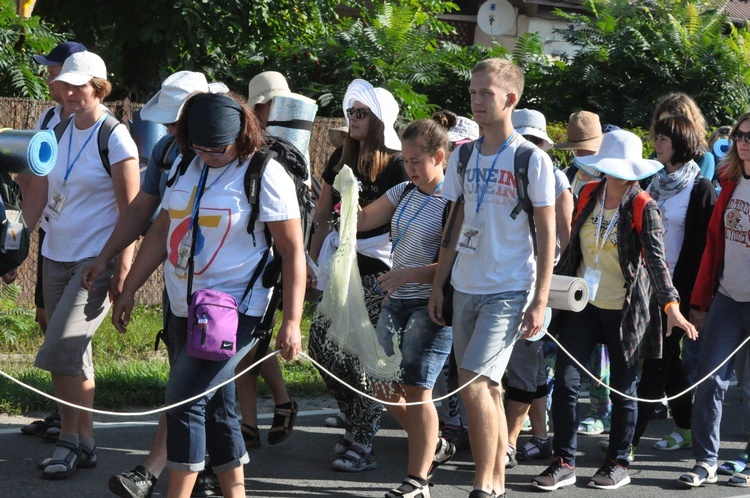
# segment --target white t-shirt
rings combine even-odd
[[[465,199],[464,209],[466,221],[475,218],[482,227],[475,254],[471,255],[459,253],[453,268],[452,283],[456,290],[469,294],[494,294],[511,291],[529,290],[535,281],[536,264],[527,214],[522,210],[514,221],[509,215],[518,203],[514,170],[514,155],[519,144],[526,139],[518,136],[498,157],[478,215],[476,214],[478,198],[496,156],[483,156],[474,149],[466,168],[463,184],[457,170],[459,154],[455,152],[451,155],[443,189],[443,197],[454,202],[463,192]],[[555,183],[552,162],[547,154],[540,151],[531,156],[528,171],[528,195],[534,207],[555,206]],[[479,172],[477,179],[477,159]]]
[[[102,164],[98,146],[98,129],[102,120],[86,130],[77,129],[72,120],[60,139],[56,164],[47,177],[49,184],[47,204],[43,215],[48,221],[42,251],[43,256],[59,262],[73,262],[98,255],[112,232],[119,216],[112,179]],[[130,158],[138,158],[137,147],[125,126],[116,126],[109,138],[109,157],[111,166]],[[50,216],[49,207],[56,192],[64,192],[67,197],[58,218]],[[66,171],[70,163],[74,163],[64,187],[63,186]],[[80,150],[78,161],[73,161]],[[81,150],[90,135],[87,145]],[[69,153],[69,143],[73,144]]]
[[[264,230],[266,222],[299,219],[300,213],[293,181],[281,165],[273,160],[269,161],[260,182],[259,215],[254,227],[255,247],[247,228],[251,208],[245,195],[244,178],[249,159],[238,165],[236,160],[222,168],[209,168],[206,183],[207,188],[200,202],[199,217],[200,232],[194,260],[193,292],[202,289],[214,289],[232,295],[239,303],[252,276],[267,246]],[[196,156],[184,173],[164,194],[162,208],[168,211],[170,219],[167,247],[168,255],[164,268],[165,281],[172,313],[181,318],[188,315],[187,297],[187,276],[178,276],[174,269],[178,259],[178,248],[189,228],[194,199],[204,162]],[[263,316],[268,305],[271,292],[262,286],[262,278],[259,278],[240,307],[242,313],[252,316]],[[181,161],[177,158],[170,173],[170,178]]]
[[[558,168],[554,167],[553,169],[554,173],[555,185],[555,199],[557,200],[560,196],[565,190],[571,189],[570,183],[567,177],[563,171]],[[555,264],[559,261],[561,254],[561,246],[559,237],[560,236],[556,237],[555,256],[554,260]]]
[[[664,234],[664,241],[667,263],[671,278],[674,277],[674,270],[678,260],[684,240],[687,210],[689,204],[694,182],[690,182],[687,186],[672,197],[657,202],[660,210]],[[649,185],[648,192],[652,190],[651,185]]]

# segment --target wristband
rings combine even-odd
[[[678,305],[680,304],[676,301],[671,301],[665,305],[663,309],[665,314],[668,314],[668,310],[670,306],[674,305]]]

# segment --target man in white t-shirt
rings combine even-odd
[[[507,445],[507,425],[503,408],[500,380],[507,365],[514,342],[521,337],[530,337],[540,331],[543,325],[554,258],[555,230],[554,208],[555,198],[553,166],[547,154],[533,153],[529,161],[527,194],[533,206],[538,256],[534,258],[534,247],[527,214],[522,210],[513,220],[510,215],[518,203],[514,165],[515,152],[525,139],[514,131],[510,115],[518,103],[523,89],[524,77],[519,67],[504,59],[486,59],[473,68],[470,89],[472,112],[484,135],[476,144],[463,174],[458,173],[459,154],[451,154],[442,195],[453,202],[464,196],[464,202],[453,206],[459,213],[447,246],[441,249],[429,305],[430,318],[442,324],[443,286],[452,270],[451,282],[455,290],[453,305],[454,350],[459,368],[459,381],[469,417],[469,437],[475,464],[475,475],[470,498],[504,497],[505,487],[505,457]]]

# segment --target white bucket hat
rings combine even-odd
[[[265,71],[254,76],[250,81],[248,87],[248,99],[247,103],[250,107],[267,102],[277,96],[284,96],[291,95],[292,93],[285,78],[281,73],[274,71]]]
[[[384,124],[384,144],[386,148],[393,150],[401,150],[401,143],[397,133],[394,127],[399,111],[398,104],[392,94],[387,90],[383,88],[375,88],[367,81],[360,79],[355,79],[350,83],[344,96],[343,103],[344,116],[348,127],[349,119],[345,109],[353,107],[354,102],[358,101],[368,107],[373,114]]]
[[[530,109],[517,109],[512,112],[511,118],[514,129],[521,135],[530,135],[539,138],[544,142],[541,148],[546,150],[552,147],[554,142],[549,137],[546,130],[546,120],[543,114],[538,111]]]
[[[60,81],[76,86],[86,85],[93,77],[107,80],[107,73],[106,66],[101,57],[92,52],[85,51],[72,54],[65,60],[62,66],[61,73],[52,82]]]
[[[479,138],[479,127],[477,123],[467,117],[457,116],[457,124],[448,131],[448,138],[450,142],[459,142],[467,140],[474,140]]]
[[[159,91],[148,101],[140,111],[140,118],[147,121],[165,124],[175,123],[178,119],[185,102],[190,95],[197,92],[226,93],[229,89],[222,83],[208,83],[204,74],[198,72],[180,71],[171,75],[164,80]]]
[[[576,157],[573,162],[582,170],[593,176],[599,176],[596,171],[617,178],[629,181],[637,181],[651,176],[663,168],[662,164],[656,160],[644,159],[642,153],[642,140],[633,133],[623,130],[615,130],[604,135],[598,153],[590,156]]]

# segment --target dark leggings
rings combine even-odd
[[[681,338],[685,335],[683,330],[675,328],[670,336],[664,338],[662,359],[644,359],[642,375],[637,389],[638,397],[642,399],[661,399],[665,394],[670,397],[687,389],[690,385],[680,355]],[[692,393],[687,393],[669,402],[669,406],[675,421],[676,426],[682,429],[690,429],[692,412]],[[638,402],[638,416],[635,433],[632,445],[637,446],[658,404],[654,403]],[[666,315],[662,313],[662,329],[666,329]]]

